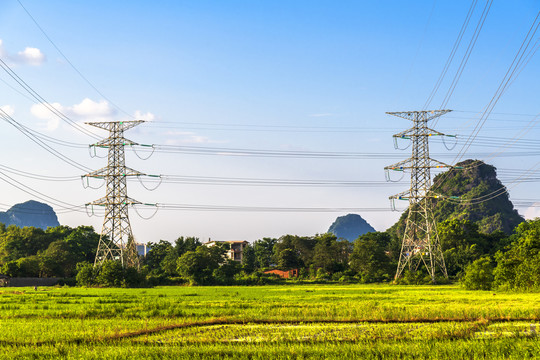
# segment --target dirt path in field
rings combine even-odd
[[[193,328],[220,325],[245,325],[249,324],[276,325],[324,324],[412,324],[416,323],[420,324],[441,323],[457,322],[462,323],[471,323],[471,330],[476,330],[485,327],[491,323],[500,322],[520,322],[537,321],[540,319],[532,318],[516,318],[468,319],[464,318],[450,319],[446,318],[436,319],[413,319],[399,320],[377,319],[351,320],[309,320],[305,321],[297,320],[244,320],[236,319],[217,318],[207,320],[183,323],[138,330],[129,332],[119,333],[93,338],[84,337],[71,339],[59,342],[60,341],[51,340],[31,342],[7,341],[0,341],[0,346],[38,346],[62,344],[74,344],[78,345],[82,344],[103,343],[114,342],[126,339],[149,335],[185,328]],[[470,330],[465,333],[470,334]]]

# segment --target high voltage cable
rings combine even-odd
[[[429,105],[433,99],[441,85],[443,80],[446,75],[462,40],[467,28],[477,3],[477,0],[473,0],[470,7],[466,17],[463,23],[457,38],[444,66],[442,71],[436,83],[424,105],[423,109],[425,110]]]
[[[23,125],[19,123],[9,115],[2,109],[0,107],[0,117],[13,126],[31,140],[51,154],[65,162],[79,169],[79,170],[88,171],[89,168],[71,159],[45,143],[40,139],[34,135],[29,131]]]
[[[291,186],[324,187],[364,187],[387,186],[394,186],[394,185],[385,181],[350,181],[306,179],[281,179],[247,178],[215,177],[182,176],[174,175],[160,175],[164,183],[179,183],[205,185],[231,185],[254,186]]]
[[[54,107],[21,78],[0,58],[0,67],[13,79],[35,99],[39,103],[48,109],[52,113],[67,123],[72,127],[77,130],[95,139],[99,139],[99,137],[90,131],[81,126],[67,116],[59,110]]]
[[[447,105],[460,79],[466,65],[474,48],[480,33],[482,29],[491,7],[493,0],[487,0],[481,16],[461,62],[448,91],[440,106],[440,109],[446,108]],[[436,126],[436,121],[435,123],[433,126]]]
[[[80,206],[68,203],[51,197],[45,194],[14,179],[8,175],[0,171],[0,180],[1,180],[18,189],[30,195],[48,203],[52,204],[65,210],[76,211],[83,212],[84,210]]]
[[[59,181],[63,182],[68,181],[80,180],[80,176],[71,176],[67,177],[53,176],[49,176],[32,173],[19,170],[4,165],[0,165],[0,169],[13,174],[37,180],[52,181],[56,182]]]
[[[527,34],[513,60],[504,77],[492,98],[486,107],[475,128],[464,146],[460,151],[456,158],[462,157],[469,147],[471,142],[475,139],[481,129],[498,101],[506,89],[510,81],[514,75],[522,60],[523,56],[527,50],[528,47],[538,28],[537,20],[540,15],[540,11],[533,22]]]
[[[274,150],[230,148],[205,147],[185,146],[159,145],[153,145],[157,152],[168,153],[178,153],[198,155],[235,156],[240,157],[244,156],[249,157],[302,158],[331,159],[393,159],[397,157],[394,153],[371,153],[349,152],[327,152],[305,151],[288,151]],[[540,155],[540,151],[535,152],[516,152],[507,154],[507,156],[535,156]],[[475,153],[474,156],[483,156],[488,155],[491,153]],[[437,156],[452,156],[447,154],[440,154]]]
[[[444,197],[449,201],[463,205],[473,205],[478,204],[489,201],[493,199],[506,193],[509,193],[509,189],[513,188],[531,177],[529,176],[539,171],[540,161],[534,165],[523,173],[517,178],[510,182],[511,187],[505,186],[504,185],[498,189],[484,195],[469,199],[455,199],[448,197]]]
[[[530,44],[535,35],[540,23],[537,23],[540,13],[538,12],[531,26],[506,73],[489,103],[486,106],[473,131],[454,160],[454,163],[457,163],[458,159],[463,158],[466,152],[474,141],[493,110],[496,104],[509,85],[515,78],[516,71],[519,69],[518,74],[523,68],[524,64],[528,63],[535,52],[528,50]],[[447,177],[450,171],[441,175],[433,185],[438,185]],[[508,191],[497,190],[488,195],[499,196]],[[525,134],[537,123],[533,123],[536,119],[529,122],[532,126],[525,127]],[[466,167],[471,168],[479,166],[481,162],[476,162]],[[486,200],[483,196],[477,200],[483,202],[491,199]],[[467,199],[469,204],[476,199]],[[497,154],[498,158],[503,154]],[[525,55],[525,60],[522,59]]]
[[[91,87],[103,98],[106,100],[117,109],[129,117],[133,119],[133,116],[125,111],[117,105],[107,97],[86,77],[77,68],[60,49],[45,31],[39,24],[35,18],[31,14],[26,7],[22,4],[20,0],[17,0],[19,4],[26,13],[34,23],[44,36],[53,46],[63,58],[80,77]]]
[[[28,131],[33,133],[35,136],[47,141],[60,145],[68,147],[77,148],[88,148],[87,144],[71,142],[52,137],[32,129],[24,125],[19,124]],[[477,141],[472,145],[479,145],[483,146],[490,145],[495,145],[499,146],[506,138],[499,137],[477,136]],[[516,139],[512,139],[512,141],[526,144],[535,145],[540,144],[540,140],[530,139],[522,139],[518,138]],[[462,138],[465,136],[457,134],[457,138]],[[440,139],[436,138],[432,141],[441,141]],[[153,146],[161,147],[161,145],[155,145]],[[529,116],[535,116],[533,115],[526,115]],[[503,121],[509,121],[507,120],[500,120]],[[482,140],[479,143],[478,140]],[[192,148],[198,148],[197,146]],[[223,151],[226,148],[222,148]],[[349,132],[350,130],[346,131]]]
[[[46,141],[51,142],[58,145],[74,148],[88,148],[88,145],[86,144],[70,142],[55,138],[42,133],[36,130],[30,128],[20,123],[18,123],[19,125],[27,131],[31,133],[36,137]]]
[[[203,205],[181,204],[159,204],[147,204],[156,206],[160,209],[171,210],[209,211],[222,211],[229,212],[227,211],[240,212],[390,212],[391,210],[386,207],[382,208],[366,208],[344,207],[277,207],[255,206],[241,206],[219,205]]]

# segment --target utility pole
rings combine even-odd
[[[390,197],[392,201],[396,199],[409,201],[408,213],[395,280],[399,278],[407,266],[410,271],[416,271],[421,263],[425,265],[433,282],[435,282],[435,272],[438,267],[444,276],[448,277],[431,206],[431,199],[438,196],[430,192],[431,181],[430,170],[434,168],[446,168],[451,166],[430,158],[428,137],[435,136],[447,136],[442,133],[428,128],[428,122],[447,113],[452,110],[436,110],[432,111],[387,112],[387,114],[403,118],[413,122],[413,127],[392,136],[395,138],[410,139],[412,143],[412,156],[404,161],[385,167],[385,170],[410,171],[411,175],[410,189],[406,191]]]
[[[127,177],[145,175],[125,166],[125,146],[139,145],[123,137],[125,131],[145,122],[141,120],[134,121],[91,122],[86,124],[109,131],[109,137],[89,146],[95,148],[108,148],[108,166],[82,176],[94,178],[104,179],[106,183],[106,196],[85,205],[105,206],[105,215],[101,234],[95,260],[94,266],[101,266],[105,260],[113,260],[120,261],[123,267],[139,267],[138,255],[132,232],[128,214],[128,206],[141,203],[127,196]]]

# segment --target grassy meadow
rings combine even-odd
[[[281,285],[253,287],[164,287],[143,289],[57,288],[5,288],[0,291],[0,358],[34,359],[39,358],[98,359],[156,358],[184,359],[304,359],[371,358],[375,359],[464,358],[493,358],[516,359],[540,357],[540,295],[533,293],[509,293],[469,291],[453,286],[331,285]]]

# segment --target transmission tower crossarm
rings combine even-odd
[[[107,138],[93,144],[89,145],[89,147],[110,148],[108,147],[115,146],[132,146],[139,145],[139,143],[137,143],[128,139],[121,137],[123,138]]]
[[[411,194],[410,190],[408,190],[391,196],[390,195],[389,199],[404,200],[409,200],[409,198]]]
[[[452,168],[453,166],[431,158],[427,158],[429,159],[429,167],[432,168]]]
[[[140,124],[146,122],[143,120],[134,120],[130,121],[122,121],[100,122],[86,122],[85,124],[89,125],[106,130],[110,130],[111,126],[115,126],[120,127],[123,131],[128,130]]]
[[[89,203],[85,204],[85,206],[89,206],[93,205],[97,206],[118,205],[118,204],[125,205],[138,205],[143,203],[141,202],[128,197],[124,199],[121,200],[121,202],[116,202],[116,203],[108,197],[103,197],[101,198],[93,201]]]
[[[419,116],[425,117],[428,121],[434,119],[452,111],[453,110],[431,110],[429,111],[415,111],[393,112],[386,112],[386,114],[395,116],[403,118],[408,120],[413,121]]]
[[[385,167],[384,170],[389,170],[402,171],[406,169],[410,169],[413,165],[413,161],[412,158],[410,158],[405,160]]]
[[[101,178],[105,178],[115,176],[146,176],[147,174],[141,172],[130,168],[128,167],[124,167],[123,171],[121,173],[115,174],[111,174],[110,171],[110,167],[106,167],[89,173],[82,176],[83,177]]]
[[[425,129],[422,133],[418,133],[414,128],[412,128],[393,135],[394,138],[400,138],[409,139],[414,137],[427,136],[447,136],[446,134],[439,132],[429,128],[425,128]]]

